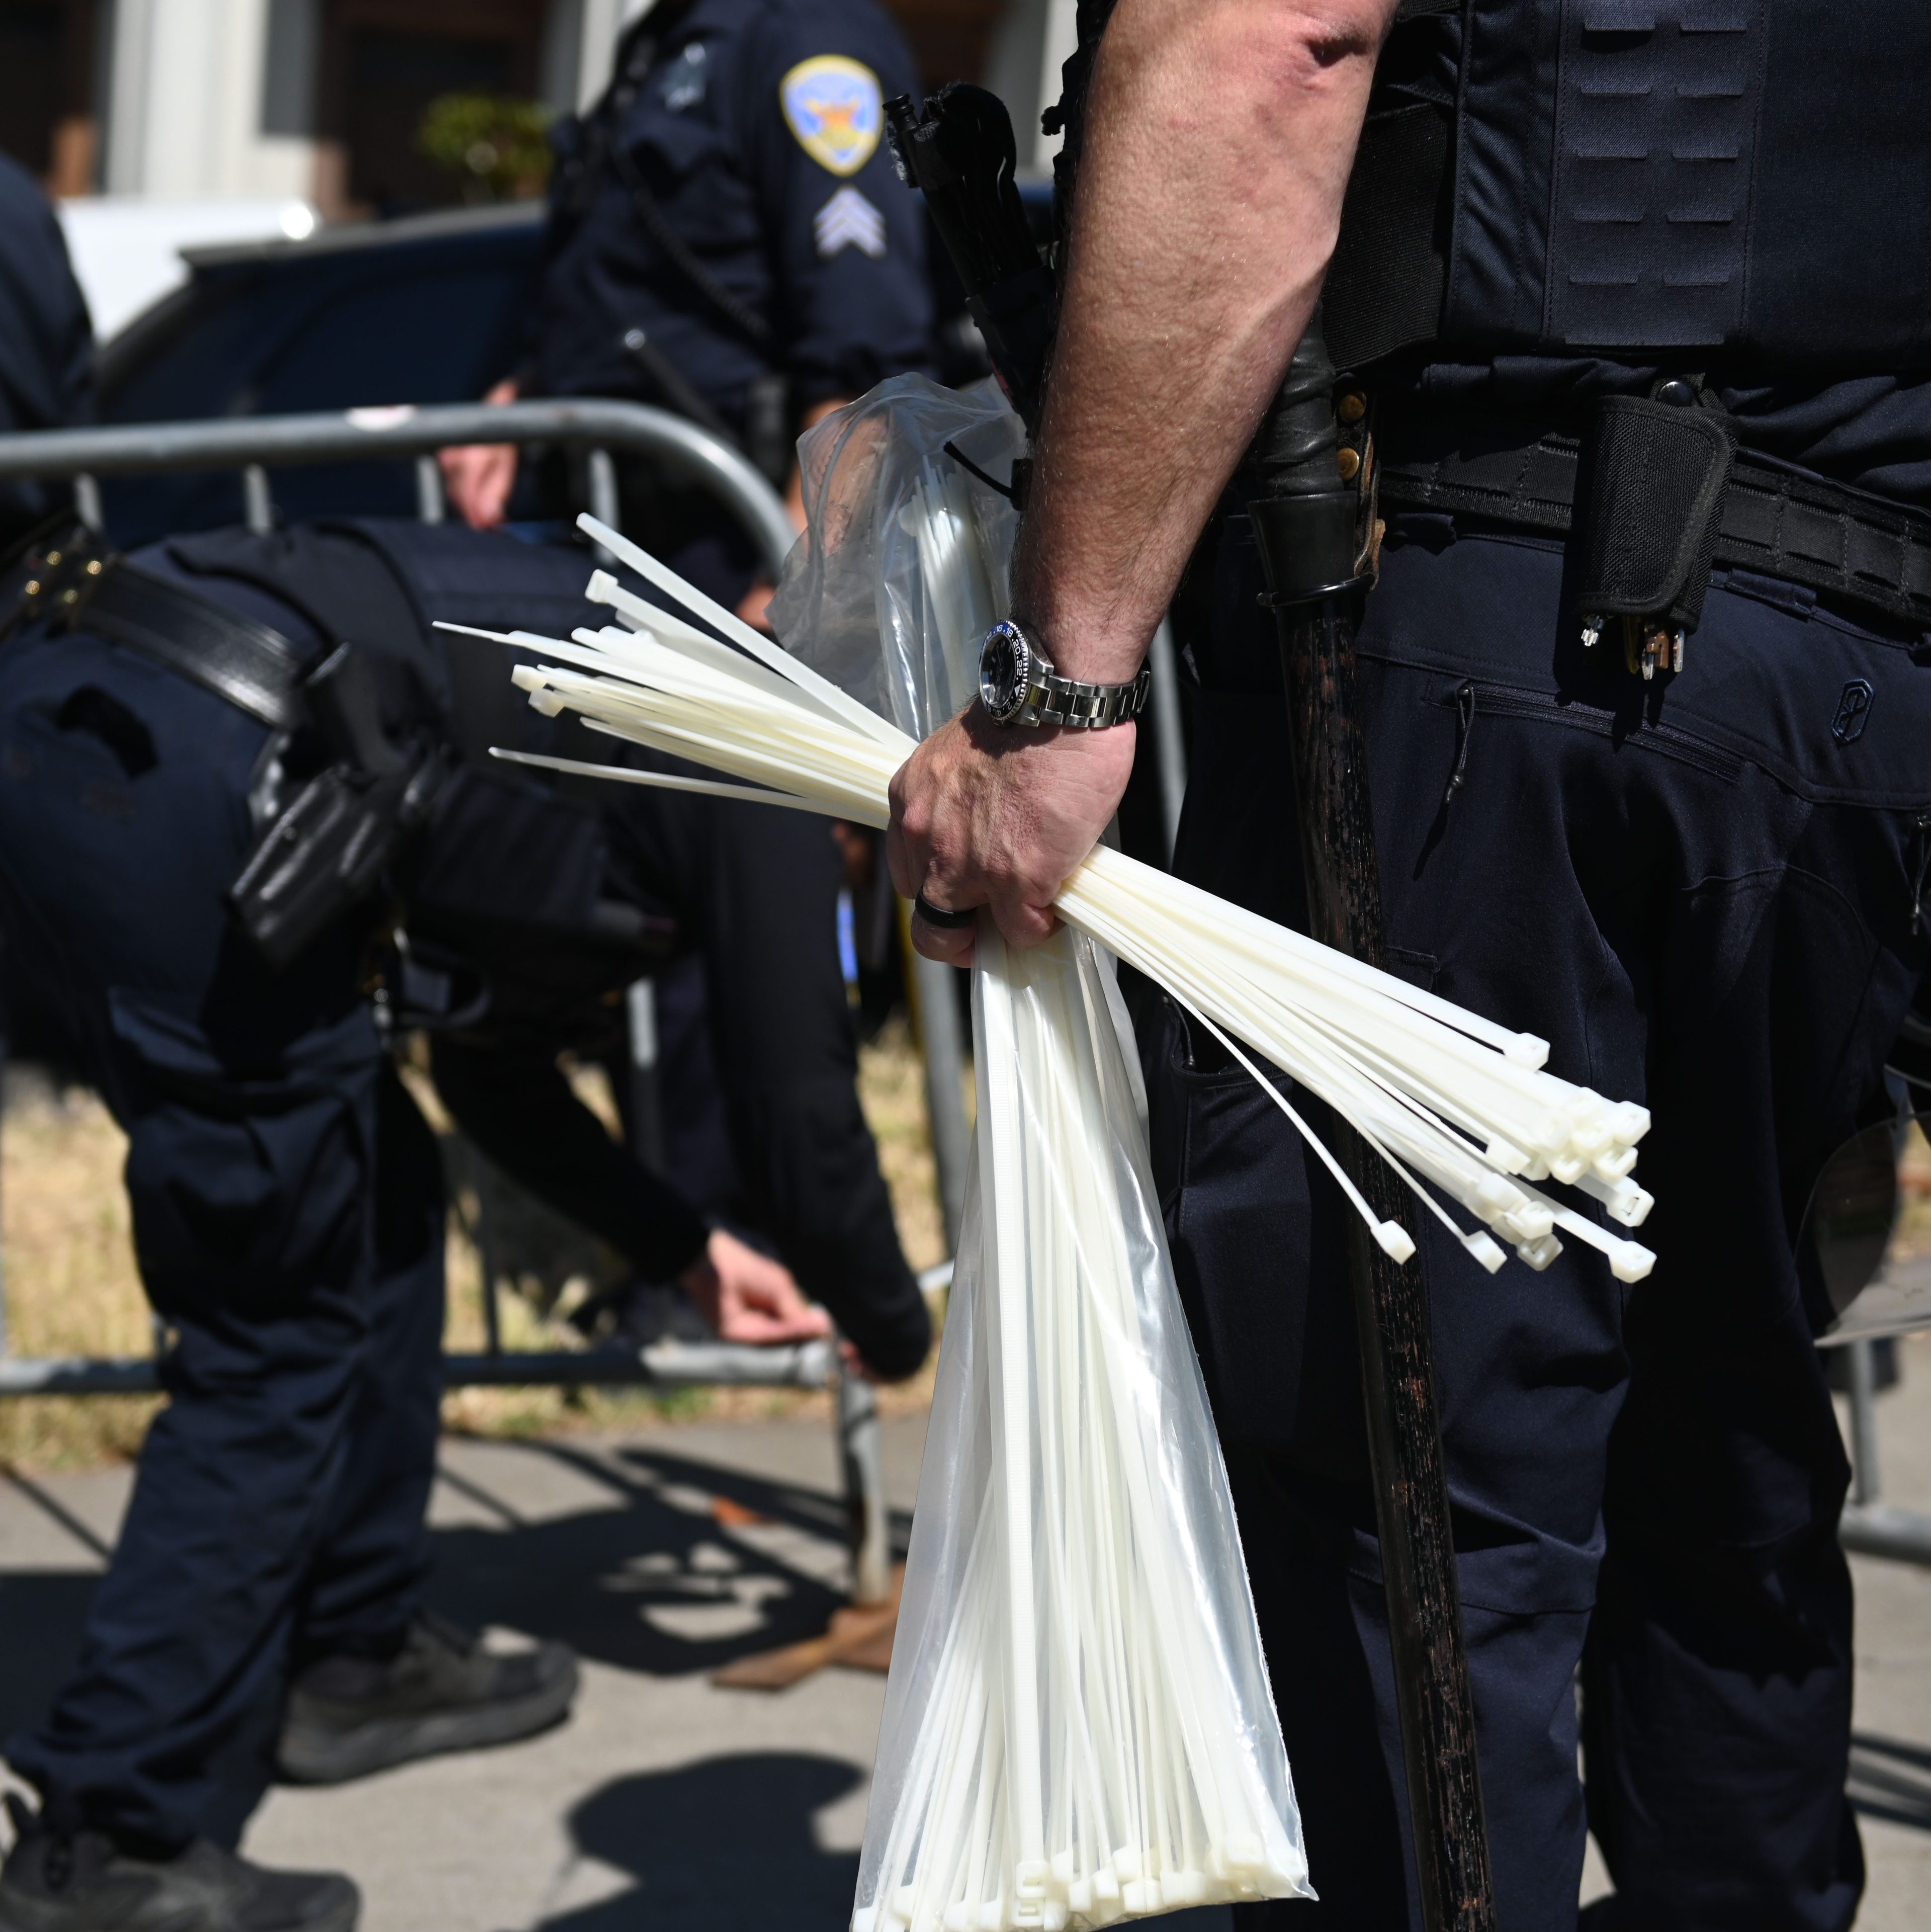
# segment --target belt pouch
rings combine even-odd
[[[1577,518],[1580,553],[1577,608],[1588,622],[1596,615],[1641,618],[1684,633],[1696,629],[1707,590],[1724,495],[1737,448],[1736,428],[1728,416],[1708,409],[1633,397],[1614,397],[1600,400],[1582,453]]]

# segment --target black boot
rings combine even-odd
[[[55,1832],[10,1792],[4,1802],[16,1835],[0,1874],[0,1932],[353,1932],[361,1903],[356,1886],[340,1875],[270,1871],[199,1838],[169,1856],[149,1856],[123,1849],[105,1834],[87,1829],[70,1834]]]
[[[499,1656],[483,1652],[472,1636],[426,1612],[412,1624],[400,1651],[382,1660],[345,1655],[328,1658],[301,1672],[292,1687],[277,1754],[277,1768],[291,1782],[332,1784],[417,1758],[511,1742],[547,1728],[565,1715],[577,1686],[577,1660],[566,1646],[545,1642],[531,1652]]]

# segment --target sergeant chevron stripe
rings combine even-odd
[[[847,185],[835,192],[814,217],[814,227],[817,251],[822,257],[830,258],[847,246],[855,246],[872,259],[881,258],[886,252],[886,220],[879,209],[855,188]]]

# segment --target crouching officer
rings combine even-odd
[[[528,366],[492,390],[491,398],[599,396],[639,400],[676,411],[736,442],[780,488],[793,473],[793,444],[801,429],[887,376],[928,366],[932,324],[920,214],[895,178],[883,136],[883,100],[913,84],[911,64],[895,27],[870,0],[656,0],[619,43],[611,86],[586,116],[558,124],[547,252]],[[727,608],[739,608],[752,590],[757,566],[743,536],[700,497],[654,490],[640,466],[622,469],[625,527]],[[442,464],[452,502],[473,526],[502,520],[517,470],[510,447],[445,451]]]
[[[533,906],[568,914],[583,887],[576,964],[539,988],[537,1009],[652,950],[652,917],[597,897],[604,840],[592,811],[463,784],[455,748],[512,687],[493,650],[452,680],[402,566],[367,529],[180,538],[126,561],[100,556],[79,532],[40,548],[15,576],[28,620],[0,650],[0,912],[18,970],[56,1018],[130,1138],[127,1174],[142,1280],[170,1336],[160,1370],[171,1402],[151,1427],[117,1550],[90,1611],[80,1664],[39,1728],[7,1742],[9,1765],[42,1795],[37,1815],[9,1798],[17,1838],[0,1880],[4,1932],[75,1932],[112,1924],[198,1932],[348,1932],[358,1899],[345,1878],[263,1872],[209,1840],[235,1828],[217,1763],[260,1702],[289,1687],[277,1754],[285,1777],[332,1783],[432,1752],[511,1741],[555,1722],[571,1701],[577,1669],[563,1646],[493,1656],[422,1608],[443,1305],[442,1196],[436,1146],[395,1074],[366,994],[380,897],[412,859],[424,905],[507,961],[551,951],[569,923],[504,916]],[[785,1270],[704,1224],[596,1132],[606,1159],[573,1168],[642,1265],[679,1283],[729,1339],[785,1341],[827,1331]],[[893,1244],[875,1312],[839,1305],[880,1372],[909,1373],[929,1345],[925,1312]],[[541,554],[451,529],[420,533],[474,597]],[[509,1132],[481,1102],[510,1166],[550,1172],[574,1145],[538,1104]],[[494,611],[566,630],[581,612],[550,596]],[[859,1222],[890,1224],[874,1156]],[[814,1251],[841,1290],[864,1270]],[[813,1208],[800,1224],[832,1227],[850,1209]],[[572,552],[559,568],[580,588],[588,557]],[[810,1118],[787,1124],[837,1142]]]
[[[1651,1279],[1625,1290],[1590,1250],[1491,1279],[1427,1216],[1420,1221],[1500,1925],[1526,1932],[1573,1922],[1586,1834],[1573,1684],[1582,1672],[1588,1813],[1618,1888],[1591,1925],[1844,1928],[1855,1916],[1864,1868],[1845,1790],[1852,1682],[1851,1581],[1835,1535],[1848,1471],[1812,1335],[1828,1310],[1799,1271],[1793,1240],[1819,1166],[1855,1126],[1889,1114],[1882,1062],[1927,960],[1924,896],[1931,863],[1931,384],[1921,320],[1931,302],[1931,131],[1921,108],[1931,15],[1903,1],[1821,15],[1792,0],[1727,8],[1333,0],[1300,8],[1119,0],[1100,44],[1076,160],[1069,271],[1012,607],[1060,676],[1125,687],[1192,554],[1196,740],[1177,869],[1276,920],[1305,916],[1277,644],[1264,592],[1375,573],[1358,634],[1361,705],[1391,964],[1476,1011],[1549,1039],[1555,1071],[1650,1108]],[[1320,1904],[1254,1910],[1376,1931],[1420,1922],[1343,1256],[1347,1210],[1264,1094],[1175,1010],[1143,1014],[1154,1146],[1175,1259],[1222,1430]],[[926,742],[894,783],[895,883],[945,913],[984,904],[1013,942],[1045,937],[1053,894],[1105,826],[1131,764],[1132,730],[1029,730],[975,709]],[[1310,581],[1243,461],[1323,286],[1342,444],[1333,483],[1362,489],[1357,549]],[[921,947],[958,958],[971,935],[920,920]]]
[[[429,1028],[437,1091],[466,1134],[513,1178],[622,1253],[646,1283],[686,1280],[708,1320],[736,1340],[784,1340],[827,1310],[871,1375],[895,1381],[918,1370],[931,1348],[930,1316],[902,1254],[874,1144],[856,1093],[856,1046],[836,940],[841,860],[828,826],[813,816],[668,790],[547,775],[492,759],[493,746],[594,763],[663,764],[646,752],[532,710],[510,679],[517,653],[457,638],[448,657],[454,770],[405,886],[407,953],[387,976],[412,1021]],[[697,1034],[736,1187],[729,1207],[782,1258],[782,1268],[700,1217],[691,1202],[613,1140],[558,1068],[559,1052],[610,1064],[627,1060],[625,988],[669,964],[694,969],[703,994]],[[533,545],[450,525],[367,522],[356,529],[409,608],[338,609],[342,620],[442,643],[434,620],[559,638],[609,616],[582,594],[595,559],[583,544]],[[226,539],[226,569],[260,571],[263,544],[237,532]],[[714,1285],[691,1270],[708,1252],[720,1278]],[[666,1105],[667,1141],[687,1124]],[[796,1306],[799,1286],[819,1307]]]
[[[259,831],[316,778],[347,833],[418,812],[436,762],[437,676],[424,655],[338,651],[284,601],[186,572],[165,549],[120,564],[99,556],[79,530],[37,552],[13,580],[26,616],[0,650],[0,908],[13,969],[58,1022],[129,1138],[126,1176],[142,1282],[167,1334],[159,1371],[169,1401],[151,1424],[115,1553],[89,1608],[79,1660],[43,1723],[6,1744],[9,1766],[41,1795],[37,1816],[9,1796],[17,1838],[0,1880],[0,1926],[19,1932],[118,1925],[348,1932],[358,1896],[345,1878],[265,1872],[221,1848],[217,1762],[259,1706],[292,1684],[280,1750],[286,1774],[333,1781],[425,1754],[521,1737],[560,1718],[574,1694],[575,1661],[562,1645],[492,1656],[421,1606],[430,1551],[424,1521],[438,1423],[445,1234],[437,1148],[384,1052],[359,981],[369,911],[335,902],[293,956],[273,963],[238,929],[224,903]]]

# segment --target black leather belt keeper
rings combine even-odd
[[[1579,610],[1648,615],[1699,608],[1711,567],[1739,568],[1815,590],[1921,628],[1931,629],[1931,514],[1787,467],[1743,448],[1724,455],[1710,440],[1711,427],[1726,422],[1711,412],[1619,398],[1598,406],[1609,434],[1582,438],[1473,412],[1425,411],[1385,404],[1376,424],[1378,497],[1382,508],[1438,510],[1552,533],[1567,533],[1586,515]],[[1670,461],[1648,466],[1657,452]]]
[[[1277,605],[1304,602],[1347,588],[1354,578],[1358,499],[1351,490],[1253,499],[1246,506],[1258,543],[1270,602]]]

